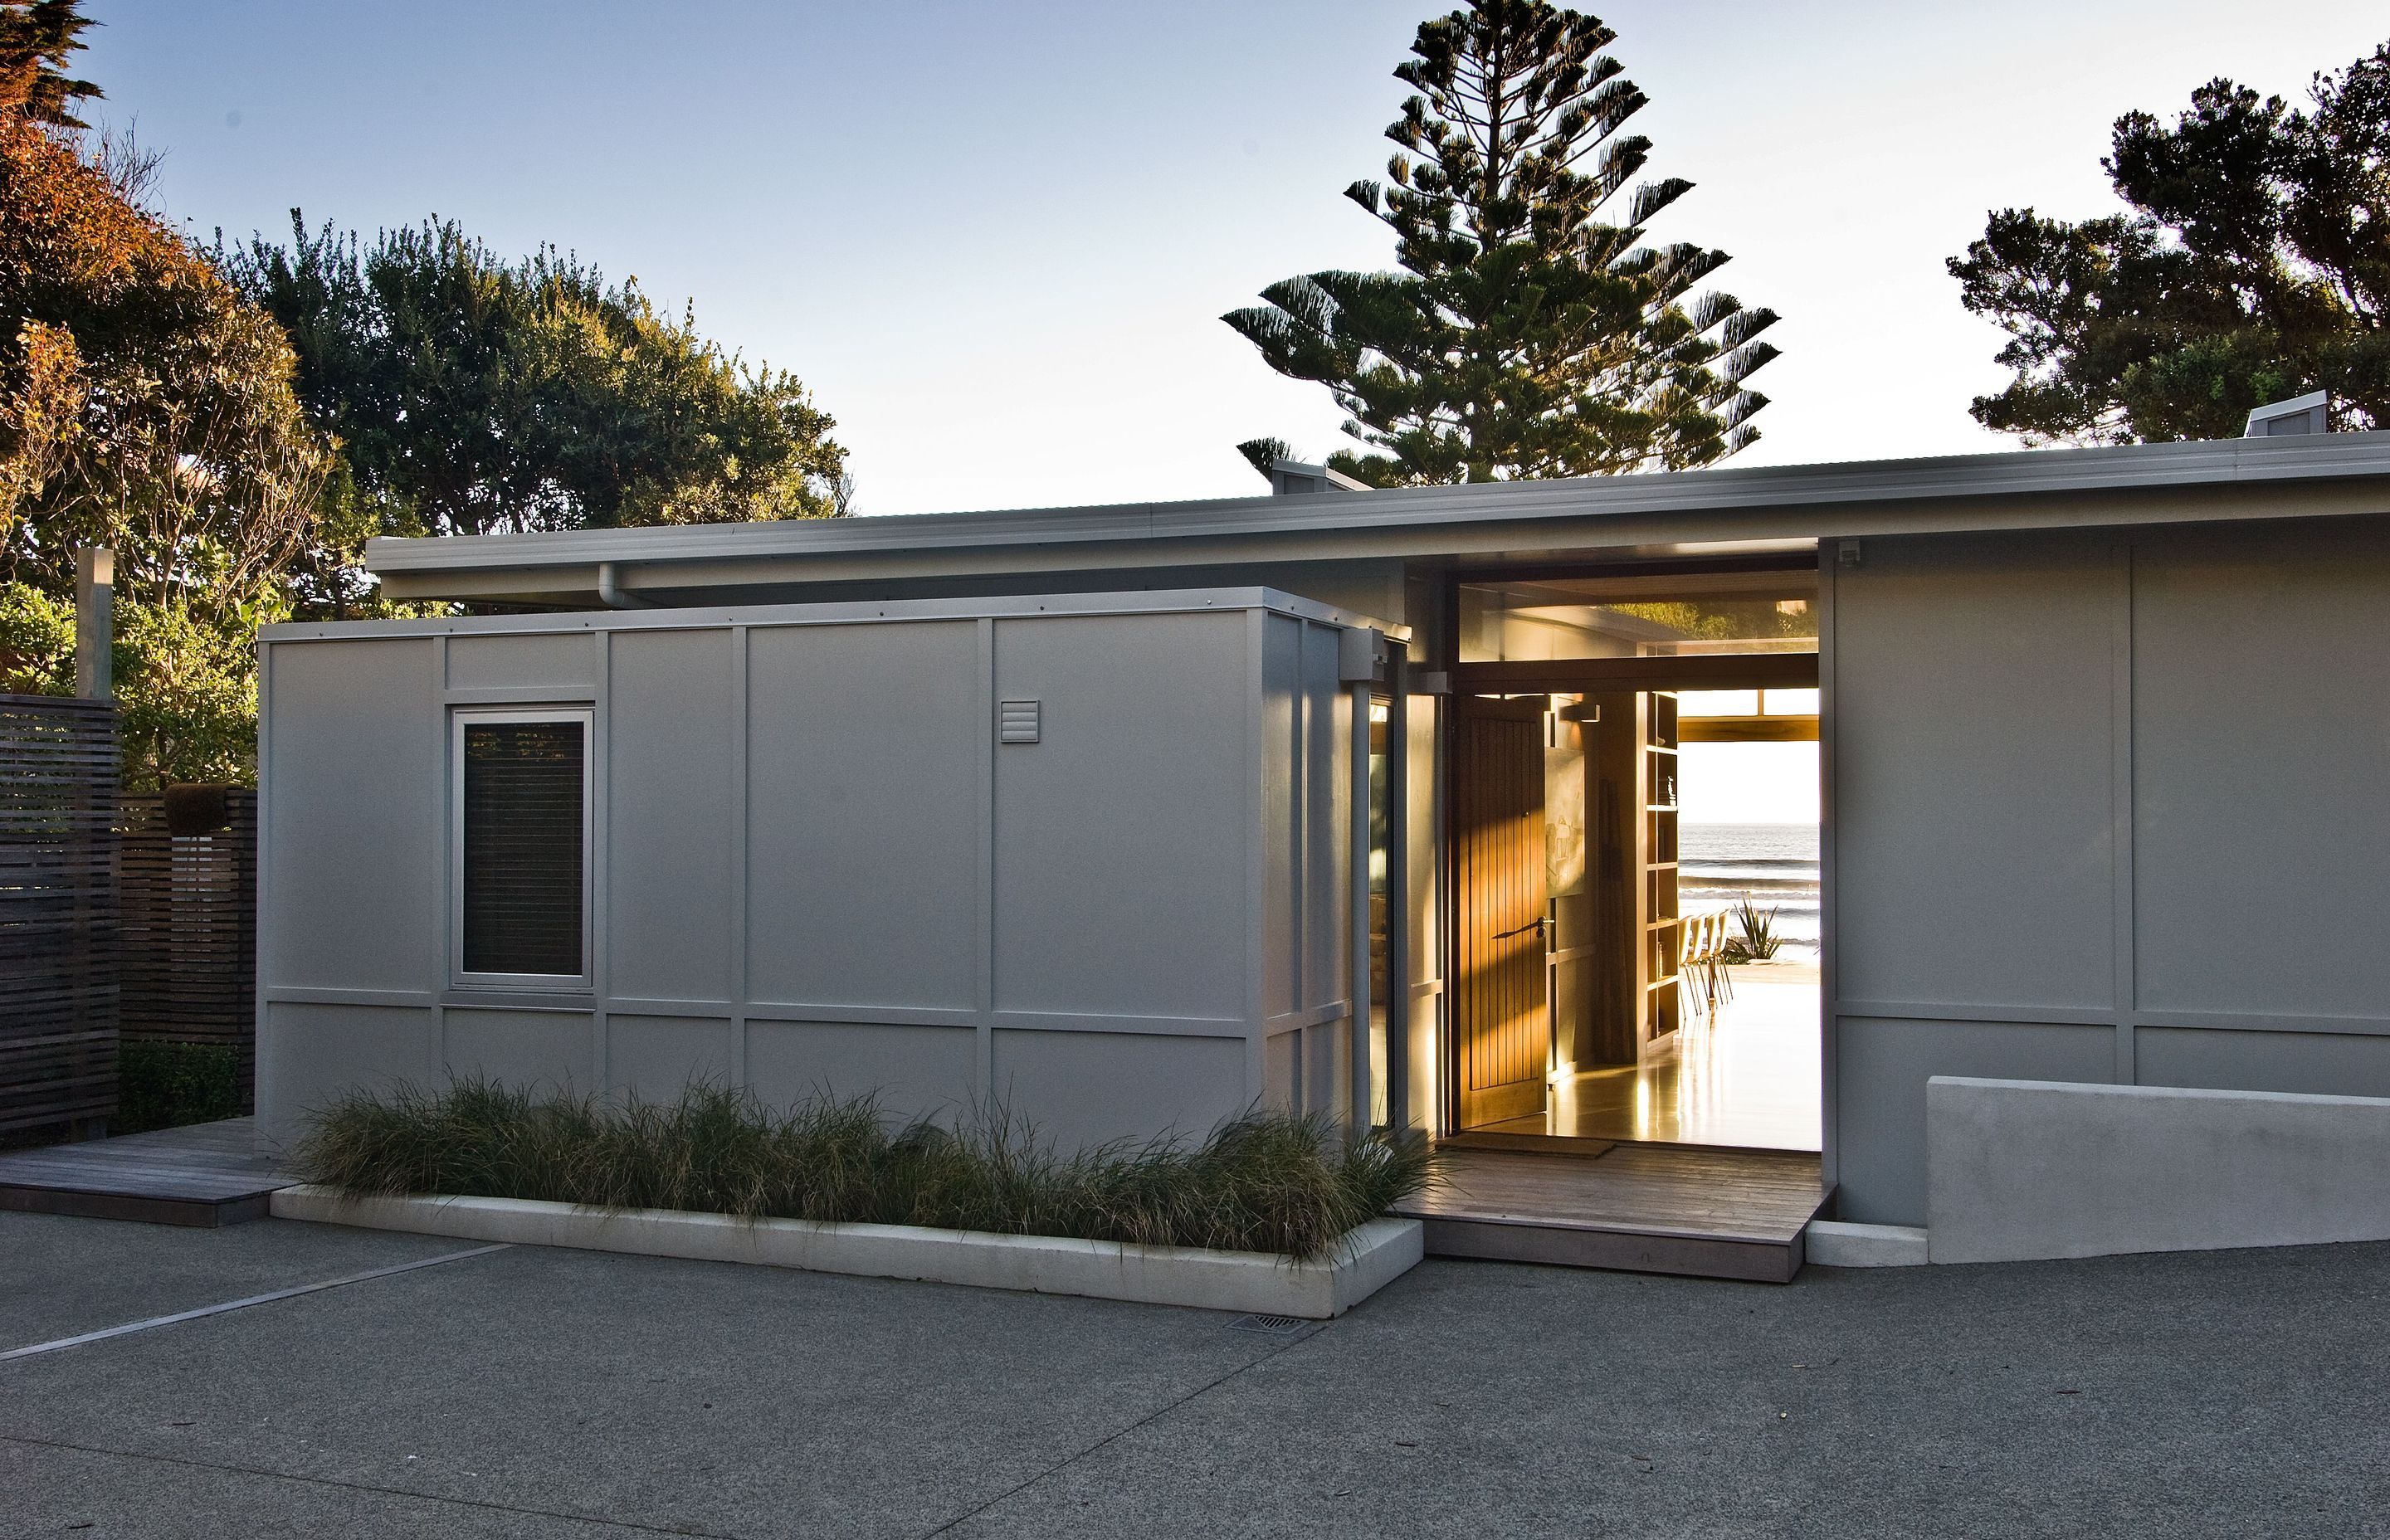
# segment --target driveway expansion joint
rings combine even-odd
[[[1117,1441],[1150,1425],[1214,1390],[1319,1336],[1330,1323],[1319,1322],[1314,1328],[1283,1341],[1267,1352],[1216,1377],[1029,1477],[918,1536],[916,1540],[935,1540],[968,1521],[989,1511],[1032,1487],[1088,1458]]]
[[[244,1475],[334,1490],[371,1494],[393,1498],[472,1509],[548,1519],[645,1534],[682,1536],[687,1540],[743,1540],[740,1536],[707,1530],[539,1508],[365,1482],[291,1473],[269,1468],[0,1433],[1,1443],[191,1469]]]

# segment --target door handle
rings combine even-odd
[[[1548,922],[1541,917],[1526,924],[1502,932],[1496,933],[1491,939],[1508,939],[1533,930],[1540,933]]]

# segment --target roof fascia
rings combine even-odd
[[[1027,571],[1385,557],[1461,556],[1676,544],[1703,546],[1852,535],[2087,526],[2390,511],[2390,431],[2304,438],[2220,441],[1795,468],[1767,468],[1398,490],[1300,499],[1267,496],[1218,501],[714,526],[624,529],[369,542],[366,563],[395,598],[594,591],[597,561],[651,569],[649,584],[673,588]]]
[[[1265,587],[1241,587],[993,597],[845,601],[366,621],[281,622],[260,627],[261,643],[439,636],[705,629],[732,625],[794,626],[1070,616],[1234,612],[1258,610],[1344,628],[1375,630],[1396,641],[1408,642],[1411,628],[1305,597]]]

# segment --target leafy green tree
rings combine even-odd
[[[26,583],[0,583],[0,692],[68,695],[72,693],[76,648],[75,617],[71,598],[51,594]]]
[[[232,616],[200,613],[179,599],[159,608],[134,597],[119,597],[114,607],[113,661],[123,785],[138,789],[190,781],[253,782],[257,700],[253,634],[259,621],[281,618],[276,610]],[[66,696],[74,693],[76,637],[73,600],[24,583],[0,583],[0,691]]]
[[[1286,279],[1263,291],[1267,303],[1224,316],[1281,374],[1327,385],[1349,418],[1344,430],[1376,453],[1339,452],[1330,465],[1372,486],[1598,474],[1708,464],[1752,443],[1764,397],[1742,384],[1778,351],[1758,337],[1777,317],[1697,286],[1728,257],[1690,244],[1644,245],[1648,225],[1691,187],[1678,177],[1638,184],[1651,141],[1622,130],[1647,99],[1604,50],[1617,34],[1599,19],[1537,0],[1472,0],[1467,8],[1423,23],[1396,77],[1415,90],[1385,134],[1397,147],[1385,183],[1356,181],[1346,195],[1394,230],[1399,273],[1322,272]],[[1240,447],[1260,467],[1284,446],[1264,439]],[[1623,197],[1624,223],[1602,217]]]
[[[246,776],[254,736],[253,639],[257,621],[282,613],[285,573],[314,538],[326,447],[306,423],[291,388],[291,350],[274,319],[242,300],[177,231],[146,204],[144,189],[154,162],[125,141],[81,135],[67,106],[97,91],[59,71],[84,22],[69,4],[0,5],[0,689],[70,694],[73,677],[72,564],[75,547],[100,543],[117,550],[116,674],[126,784]]]
[[[0,577],[69,592],[75,547],[101,544],[117,549],[118,589],[158,608],[184,602],[206,613],[234,613],[274,582],[309,535],[326,453],[291,392],[291,350],[273,317],[245,302],[180,235],[140,200],[150,161],[120,143],[89,145],[68,132],[0,109],[0,314],[13,323],[0,329]]]
[[[844,451],[829,436],[834,426],[791,374],[754,368],[698,334],[692,316],[661,317],[633,282],[609,287],[598,271],[549,249],[510,263],[447,220],[381,233],[369,246],[328,225],[312,234],[296,210],[287,248],[259,237],[216,252],[232,281],[286,327],[299,356],[299,388],[312,417],[341,442],[342,465],[330,482],[349,524],[372,533],[439,534],[822,516],[844,512]]]
[[[1968,310],[1997,321],[2011,337],[1997,358],[2014,372],[2008,387],[1972,404],[1977,421],[2031,443],[2117,443],[2236,436],[2253,407],[2319,389],[2331,391],[2338,428],[2390,427],[2390,44],[2342,71],[2315,76],[2308,110],[2221,78],[2202,86],[2170,125],[2143,111],[2118,118],[2103,166],[2129,211],[2070,224],[2015,208],[1991,212],[1984,237],[1948,263]]]

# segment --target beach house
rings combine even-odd
[[[340,1090],[465,1073],[655,1095],[709,1077],[785,1099],[824,1087],[932,1117],[998,1102],[1067,1142],[1200,1130],[1253,1102],[1422,1129],[1474,1165],[1429,1214],[1432,1249],[1774,1277],[1814,1257],[1943,1260],[2390,1235],[2390,960],[2365,941],[2390,885],[2390,433],[2313,435],[1373,492],[1286,464],[1267,495],[1215,501],[374,542],[366,560],[391,597],[517,608],[462,618],[271,626],[262,640],[259,1101],[271,1140]],[[1805,779],[1748,839],[1773,778]]]

